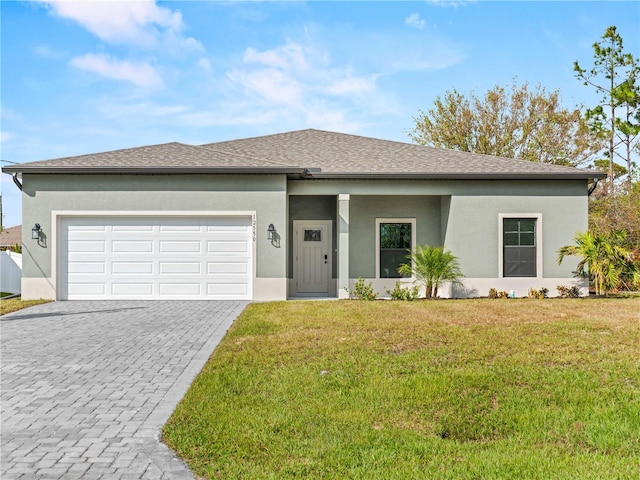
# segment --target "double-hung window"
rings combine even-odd
[[[536,277],[538,265],[538,245],[537,218],[503,218],[502,233],[503,257],[503,277]]]
[[[378,278],[402,278],[407,276],[397,272],[401,264],[412,262],[407,257],[411,249],[415,247],[415,219],[377,219],[376,223],[377,231],[376,239],[377,247],[377,274]]]

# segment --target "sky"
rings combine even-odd
[[[481,95],[493,86],[527,82],[533,86],[539,84],[549,91],[559,90],[565,107],[596,105],[600,97],[574,77],[573,62],[577,60],[583,68],[593,66],[593,45],[610,25],[616,25],[627,51],[640,58],[640,2],[636,1],[466,1],[360,2],[112,1],[0,1],[1,28],[0,93],[0,157],[4,165],[176,141],[193,145],[308,128],[314,128],[408,142],[413,118],[432,107],[435,98],[450,90]],[[8,174],[1,174],[4,227],[21,224],[21,195]]]

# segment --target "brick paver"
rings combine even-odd
[[[0,317],[1,355],[1,479],[193,479],[193,473],[159,440],[160,430],[216,346],[247,302],[107,301],[75,301],[44,304]]]

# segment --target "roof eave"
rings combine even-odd
[[[2,172],[10,174],[18,173],[25,174],[294,174],[301,175],[306,173],[305,168],[295,167],[62,167],[58,166],[54,167],[34,167],[20,168],[20,166],[2,167]]]
[[[538,172],[528,173],[492,173],[488,172],[472,173],[347,173],[314,173],[310,174],[305,178],[314,179],[396,179],[405,180],[409,179],[468,180],[576,180],[605,179],[607,174],[600,172],[595,172],[579,171],[581,172],[553,173],[542,173]]]

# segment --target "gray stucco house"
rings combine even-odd
[[[457,297],[486,296],[490,287],[526,295],[529,288],[547,287],[553,295],[558,284],[579,285],[586,294],[586,284],[572,276],[576,261],[557,265],[557,248],[573,242],[574,233],[587,229],[588,183],[605,175],[578,169],[453,151],[312,129],[195,146],[171,143],[8,166],[2,171],[13,175],[23,194],[23,298],[78,299],[220,299],[277,300],[303,296],[346,297],[345,289],[362,276],[382,294],[398,280],[397,266],[405,260],[406,249],[419,244],[442,245],[460,258],[465,284],[446,288],[439,295]],[[37,223],[40,229],[32,240],[32,227]]]

